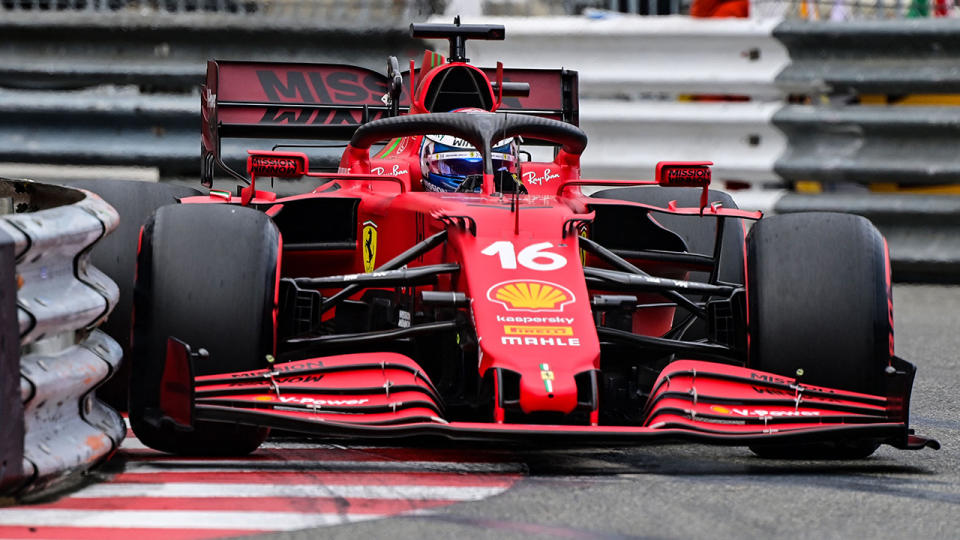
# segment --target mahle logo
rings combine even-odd
[[[559,312],[563,310],[565,306],[575,301],[575,297],[569,289],[558,284],[535,280],[513,280],[499,283],[488,289],[487,298],[491,301],[502,304],[508,311],[548,311]]]

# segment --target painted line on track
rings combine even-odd
[[[0,509],[0,538],[65,538],[110,540],[124,538],[177,540],[232,537],[256,532],[287,531],[349,523],[405,514],[420,514],[447,505],[484,499],[504,492],[525,474],[525,466],[495,451],[340,446],[271,441],[255,453],[243,458],[196,458],[166,455],[145,447],[135,437],[128,437],[120,451],[98,476],[103,479],[56,500]]]
[[[281,485],[259,484],[228,484],[193,482],[163,483],[107,483],[91,486],[72,495],[73,498],[132,497],[319,497],[340,497],[344,498],[359,497],[372,499],[431,500],[467,501],[485,498],[501,493],[509,486],[482,487],[399,485],[382,486],[369,484],[361,485],[286,484]]]

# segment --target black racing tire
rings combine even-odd
[[[163,368],[166,342],[170,335],[184,341],[194,349],[206,348],[210,357],[195,364],[196,376],[267,368],[266,356],[274,351],[276,294],[279,266],[280,234],[272,220],[261,212],[237,205],[170,205],[160,208],[144,226],[134,294],[134,323],[133,356],[130,391],[130,422],[134,432],[143,444],[155,449],[176,454],[201,455],[242,455],[254,451],[266,437],[267,429],[245,425],[197,421],[192,431],[177,430],[172,424],[159,422],[159,380]]]
[[[748,367],[797,379],[802,383],[884,396],[884,374],[893,346],[892,310],[887,249],[882,235],[867,219],[854,215],[834,213],[801,213],[768,217],[754,225],[747,239],[747,286],[750,341]],[[751,446],[752,451],[763,457],[824,459],[829,458],[855,459],[870,456],[880,444],[876,442],[852,440],[787,446]]]
[[[673,200],[681,207],[697,207],[700,203],[701,189],[651,186],[603,190],[591,195],[595,197],[642,203],[665,208]],[[664,227],[679,235],[684,241],[690,253],[712,255],[715,239],[714,219],[702,220],[697,217],[652,213],[653,218]],[[741,219],[729,218],[725,220],[718,278],[724,282],[744,284],[744,227]],[[711,204],[720,203],[724,208],[737,209],[737,205],[730,195],[720,191],[710,190],[708,197]],[[698,319],[684,334],[684,339],[695,340],[706,338],[706,324]],[[709,276],[707,272],[691,272],[688,279],[695,281],[706,281]],[[678,322],[687,316],[687,312],[678,309],[674,320]],[[692,299],[701,300],[697,295],[685,295]]]
[[[116,409],[126,412],[129,380],[130,343],[134,277],[140,228],[157,208],[170,204],[176,204],[182,198],[202,194],[192,187],[162,183],[118,180],[89,179],[69,182],[68,186],[92,191],[117,210],[121,219],[116,229],[96,244],[91,252],[90,262],[103,272],[118,285],[119,293],[118,303],[108,318],[99,328],[104,331],[122,346],[124,361],[117,372],[103,385],[97,389],[97,395]]]

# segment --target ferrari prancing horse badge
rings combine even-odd
[[[364,271],[368,273],[373,271],[375,267],[377,248],[377,225],[371,221],[367,221],[363,223],[362,238],[362,250],[364,267]]]

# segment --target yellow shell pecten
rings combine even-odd
[[[495,293],[495,299],[505,302],[515,309],[554,309],[556,305],[569,299],[567,295],[559,289],[550,285],[534,282],[515,282],[499,287]]]

